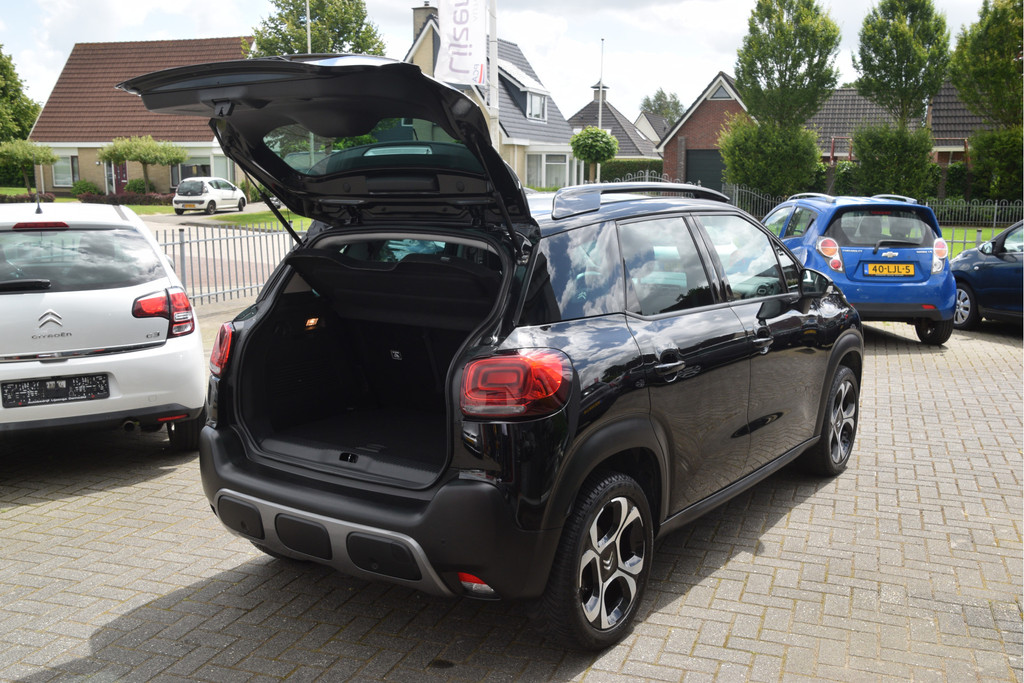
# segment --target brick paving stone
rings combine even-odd
[[[858,438],[849,470],[834,480],[820,480],[789,467],[725,505],[659,542],[640,624],[623,643],[600,654],[559,650],[530,628],[523,605],[434,598],[391,585],[354,579],[315,565],[271,559],[221,528],[200,492],[197,455],[170,453],[164,434],[54,434],[44,438],[7,438],[0,448],[0,681],[187,681],[355,680],[434,681],[879,681],[1022,681],[1022,441],[1024,437],[1024,361],[1020,329],[985,322],[975,333],[956,333],[942,349],[921,346],[908,325],[869,325]],[[209,315],[232,316],[227,307]]]

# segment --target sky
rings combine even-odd
[[[593,99],[593,87],[603,76],[609,102],[632,121],[638,116],[642,99],[660,89],[677,96],[684,107],[691,105],[720,71],[731,75],[755,0],[498,0],[497,36],[518,44],[567,119]],[[44,104],[75,43],[207,38],[248,35],[276,10],[269,0],[48,0],[44,1],[0,0],[0,50],[10,57],[29,97]],[[412,43],[412,8],[425,0],[365,0],[369,21],[376,25],[387,47],[387,55],[401,60]],[[850,59],[856,50],[860,26],[874,3],[860,0],[818,0],[840,27],[843,39],[836,63],[842,85],[857,78]],[[936,9],[945,15],[953,46],[962,26],[976,22],[982,0],[933,0]]]

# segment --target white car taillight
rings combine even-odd
[[[140,297],[133,302],[132,315],[137,318],[161,317],[170,321],[168,333],[168,338],[184,336],[194,331],[195,327],[193,310],[186,294],[181,288],[171,287],[164,291]]]
[[[943,270],[948,253],[948,246],[943,238],[937,238],[933,245],[933,252],[932,273],[939,273]]]

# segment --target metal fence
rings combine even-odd
[[[276,266],[295,244],[290,235],[273,224],[263,224],[243,227],[198,225],[154,230],[156,240],[171,261],[193,304],[198,305],[251,297],[257,295]],[[294,226],[297,231],[306,230],[301,221],[296,221]]]

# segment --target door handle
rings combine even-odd
[[[661,363],[655,366],[655,371],[660,375],[664,376],[677,373],[685,367],[685,360],[672,361],[674,362]]]
[[[753,346],[759,350],[763,354],[767,353],[774,340],[772,336],[766,331],[763,332],[767,336],[759,336],[752,339]]]

